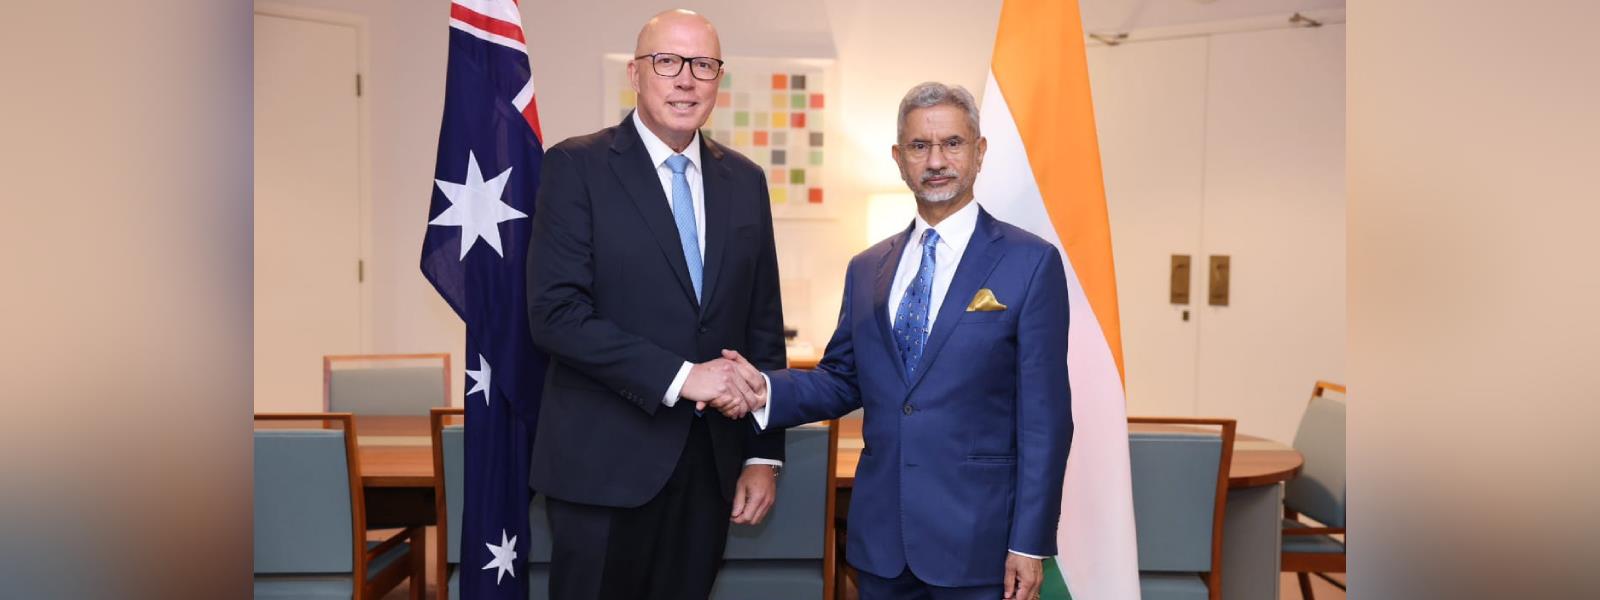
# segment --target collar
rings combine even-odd
[[[965,206],[947,217],[938,225],[932,228],[938,231],[941,243],[947,244],[957,255],[962,254],[972,238],[980,211],[978,202],[974,199]],[[908,241],[908,245],[919,245],[923,231],[931,227],[919,214],[915,218],[911,236]]]
[[[632,115],[631,120],[650,157],[652,166],[659,169],[674,152],[642,122],[636,109]],[[702,172],[704,171],[701,164],[701,145],[699,133],[696,132],[690,143],[682,153],[689,159],[691,165]]]

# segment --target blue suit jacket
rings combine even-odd
[[[980,211],[977,225],[948,289],[915,376],[908,379],[892,337],[887,298],[910,229],[861,252],[849,264],[839,324],[816,370],[771,372],[769,430],[834,418],[863,406],[865,446],[857,470],[849,517],[847,558],[854,567],[881,577],[896,577],[908,566],[922,581],[941,586],[993,585],[1002,581],[1008,549],[1039,556],[1054,555],[1065,465],[1073,431],[1067,368],[1068,292],[1061,255],[1052,244]],[[989,312],[966,312],[970,300],[985,287],[1007,308]]]

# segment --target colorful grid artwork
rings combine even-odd
[[[827,216],[827,211],[819,212],[826,203],[826,149],[823,130],[827,91],[824,84],[831,62],[811,59],[741,59],[728,57],[727,70],[719,83],[713,113],[701,133],[739,152],[765,170],[775,217]],[[636,100],[626,77],[627,56],[606,57],[607,126],[615,124],[635,108]]]

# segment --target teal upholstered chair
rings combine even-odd
[[[712,592],[711,600],[819,600],[831,591],[833,576],[827,564],[831,556],[831,481],[833,448],[836,444],[836,425],[831,422],[787,429],[784,469],[779,479],[774,506],[762,523],[756,526],[732,525],[724,555],[725,561]]]
[[[1342,385],[1319,381],[1314,386],[1311,399],[1299,425],[1293,444],[1305,459],[1301,474],[1286,484],[1282,545],[1282,572],[1296,572],[1303,598],[1314,598],[1309,576],[1314,573],[1341,589],[1346,587],[1325,573],[1345,573],[1346,555],[1344,542],[1346,509],[1346,471],[1345,450],[1346,414],[1345,389]],[[1316,526],[1299,520],[1302,515],[1321,524]],[[1336,393],[1340,398],[1331,397],[1330,392]]]
[[[1129,434],[1130,465],[1136,525],[1141,594],[1145,600],[1221,600],[1221,557],[1223,522],[1235,431],[1235,420],[1192,418],[1129,418],[1129,422],[1150,426]]]
[[[363,416],[423,416],[433,407],[449,406],[450,355],[446,353],[431,354],[333,355],[323,356],[324,411],[345,412]]]
[[[831,590],[832,569],[825,562],[832,557],[830,523],[832,458],[837,433],[833,427],[814,425],[790,429],[786,438],[786,462],[773,509],[760,526],[732,526],[725,555],[726,561],[712,594],[713,600],[742,600],[752,598],[772,600],[800,599],[817,600]],[[439,581],[443,581],[441,600],[459,597],[460,541],[463,453],[463,425],[449,423],[460,418],[461,408],[434,408],[431,415],[437,473],[443,474],[436,484],[437,510],[441,516],[437,534],[441,548],[437,565]],[[530,507],[530,555],[527,567],[530,600],[547,599],[551,542],[544,496],[536,495]]]
[[[409,577],[411,599],[420,600],[424,592],[425,544],[422,527],[407,528],[381,541],[367,541],[362,489],[353,418],[348,414],[257,414],[254,436],[254,597],[260,599],[376,599]],[[315,422],[317,428],[285,429],[293,421]]]
[[[464,452],[463,408],[437,407],[430,409],[430,433],[435,476],[435,512],[437,519],[435,530],[435,544],[439,549],[435,555],[435,580],[438,600],[459,598],[460,533],[462,508]]]

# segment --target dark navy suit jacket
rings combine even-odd
[[[527,288],[531,334],[535,344],[550,355],[530,467],[530,483],[535,490],[561,500],[602,506],[636,507],[655,497],[669,479],[687,442],[695,403],[683,400],[668,409],[661,400],[683,363],[719,358],[722,348],[737,349],[759,368],[780,368],[786,363],[778,273],[769,199],[763,170],[741,155],[703,136],[701,142],[706,227],[702,301],[696,300],[668,200],[630,114],[620,125],[558,143],[545,153],[529,248]],[[748,426],[708,410],[703,418],[710,430],[721,491],[730,500],[745,458],[784,459],[784,438],[757,434]]]
[[[1000,584],[1009,549],[1038,556],[1054,556],[1065,465],[1073,431],[1067,368],[1068,290],[1061,255],[1052,244],[980,211],[974,234],[963,255],[938,314],[915,376],[909,379],[892,339],[887,300],[909,229],[862,252],[849,263],[839,324],[817,369],[772,371],[768,430],[834,418],[863,406],[865,446],[857,470],[848,521],[847,562],[875,576],[896,577],[907,567],[923,581],[944,587]],[[985,287],[1007,308],[988,312],[966,312],[970,300]]]

